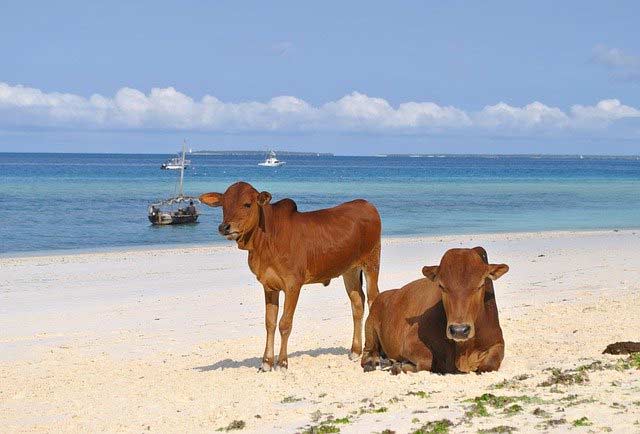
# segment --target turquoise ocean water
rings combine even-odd
[[[288,163],[277,169],[256,166],[260,159],[253,156],[191,156],[193,167],[186,172],[186,193],[195,195],[210,191],[224,191],[228,185],[239,180],[250,182],[258,189],[271,191],[274,201],[288,196],[297,201],[300,211],[326,207],[356,198],[365,198],[377,206],[382,217],[384,235],[393,236],[552,230],[578,230],[640,227],[640,160],[636,157],[556,157],[506,156],[362,157],[294,156],[280,157]],[[186,226],[152,227],[147,220],[147,203],[172,195],[175,189],[177,173],[158,168],[169,155],[75,154],[36,154],[0,153],[0,254],[112,248],[135,246],[156,246],[228,242],[217,235],[216,228],[221,219],[221,210],[201,206],[200,224]]]

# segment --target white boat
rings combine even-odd
[[[277,167],[281,166],[285,164],[285,162],[283,161],[278,160],[274,151],[270,151],[267,156],[267,157],[264,162],[258,163],[259,166],[268,167]]]
[[[185,153],[183,148],[182,156],[179,155],[166,161],[161,165],[161,169],[170,170],[183,170],[191,165],[191,161],[184,158]],[[188,152],[191,153],[191,150]]]

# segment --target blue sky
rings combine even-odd
[[[196,149],[282,149],[326,151],[344,154],[369,154],[383,152],[640,153],[640,2],[490,2],[242,2],[162,2],[21,2],[3,3],[0,24],[0,151],[173,152],[185,137]]]

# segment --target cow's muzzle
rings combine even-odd
[[[448,327],[448,333],[449,338],[457,341],[461,341],[469,339],[473,327],[469,324],[450,324]]]
[[[221,235],[225,236],[229,235],[230,228],[230,224],[224,222],[219,225],[218,230]]]
[[[239,237],[239,232],[232,230],[232,226],[228,223],[224,223],[223,221],[223,223],[219,225],[218,229],[220,234],[229,240],[237,240]]]

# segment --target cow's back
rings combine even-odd
[[[365,200],[354,200],[332,208],[294,214],[291,223],[291,230],[296,232],[294,247],[297,255],[303,262],[306,274],[305,279],[306,283],[321,282],[341,275],[348,270],[356,266],[360,266],[377,250],[379,256],[381,229],[381,223],[379,215],[375,207]]]
[[[381,228],[380,218],[375,206],[364,200],[356,200],[344,203],[332,208],[306,212],[298,212],[295,202],[290,199],[284,199],[264,208],[263,230],[258,234],[249,258],[250,267],[262,282],[272,287],[283,287],[285,280],[293,280],[302,284],[315,283],[324,283],[363,263],[367,258],[375,256],[379,260]]]

